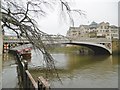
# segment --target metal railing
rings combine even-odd
[[[50,88],[50,84],[48,84],[48,83],[42,76],[38,77],[38,78],[37,82],[36,82],[30,73],[28,69],[28,62],[26,60],[22,60],[22,58],[20,54],[16,52],[17,62],[18,66],[17,67],[18,77],[20,88],[24,90],[28,89],[29,90],[49,90]]]

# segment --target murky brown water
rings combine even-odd
[[[55,52],[51,54],[55,59],[56,68],[57,68],[61,71],[58,71],[63,84],[61,84],[57,78],[50,77],[51,79],[50,81],[51,87],[60,88],[98,88],[118,88],[118,56],[80,56],[79,54],[75,53],[57,53]],[[3,67],[2,71],[3,70],[2,74],[3,76],[2,83],[3,81],[2,87],[5,88],[12,88],[17,87],[17,78],[16,67],[15,63],[14,56],[10,55],[11,54],[6,54],[5,56],[4,54]],[[41,60],[43,59],[41,54],[37,51],[37,55],[34,50],[33,52],[32,50],[32,58],[30,62],[29,60],[29,66],[30,68],[35,67],[42,67],[44,64],[45,63]],[[33,76],[36,77],[40,76],[41,74],[42,73],[38,70],[33,70],[35,71],[31,71]]]
[[[2,88],[16,88],[18,86],[17,75],[16,67],[15,60],[14,56],[10,54],[7,53],[3,55],[3,59],[2,68]]]
[[[55,53],[55,52],[51,55],[55,58],[56,62],[55,60],[56,67],[60,70],[59,75],[61,79],[63,84],[61,84],[57,78],[53,78],[50,81],[51,87],[60,88],[118,88],[118,56],[80,56],[79,54],[75,53]],[[42,58],[43,57],[37,54],[36,55],[34,51],[32,51],[32,55],[33,57],[30,63],[30,67],[41,66],[44,64],[42,63],[41,62]],[[33,76],[37,77],[41,75],[41,72],[39,71],[32,71]]]

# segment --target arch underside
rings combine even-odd
[[[76,45],[87,47],[94,51],[94,54],[97,55],[110,55],[111,53],[106,49],[102,47],[94,45],[87,44],[81,43],[67,43],[65,44]]]

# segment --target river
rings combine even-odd
[[[54,57],[55,61],[56,68],[58,69],[59,77],[60,77],[62,81],[62,85],[60,82],[58,79],[58,78],[49,77],[50,79],[50,81],[51,87],[58,88],[93,88],[117,88],[118,86],[118,56],[91,56],[87,55],[83,56],[76,52],[71,53],[57,52],[53,52],[52,55]],[[42,60],[41,55],[42,54],[38,53],[36,55],[35,51],[32,51],[32,59],[30,63],[30,67],[40,66],[44,65],[41,60]],[[32,73],[34,77],[38,77],[38,76],[42,75],[40,71],[38,70],[32,70],[31,74]]]
[[[17,73],[15,59],[14,55],[8,53],[4,53],[3,56],[2,69],[2,88],[18,88],[18,84]]]
[[[69,53],[61,52],[51,52],[52,55],[55,60],[55,64],[57,69],[58,69],[59,77],[61,78],[62,84],[61,83],[58,79],[58,78],[53,77],[49,77],[49,82],[51,86],[51,87],[56,88],[118,88],[118,56],[93,56],[87,55],[83,56],[78,54],[80,53],[76,52]],[[16,67],[14,61],[13,56],[9,55],[8,54],[9,59],[8,57],[6,61],[4,58],[3,65],[3,79],[4,79],[3,83],[3,87],[16,87],[17,80],[17,76],[15,68]],[[32,50],[32,57],[29,63],[30,72],[31,72],[34,78],[36,78],[39,76],[43,75],[42,72],[37,69],[39,66],[39,68],[44,66],[45,63],[43,61],[42,54],[38,51],[36,51]],[[34,68],[35,66],[35,70],[30,68]],[[6,85],[10,84],[9,85],[9,86]]]

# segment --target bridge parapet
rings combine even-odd
[[[110,39],[100,38],[82,38],[75,40],[73,40],[64,36],[60,35],[52,35],[51,34],[50,39],[49,38],[45,38],[45,36],[42,36],[41,38],[43,42],[43,43],[48,44],[60,44],[65,43],[63,44],[67,43],[72,44],[72,43],[82,45],[87,45],[85,46],[89,45],[90,48],[92,44],[92,47],[96,46],[94,47],[100,47],[105,49],[111,53],[112,53],[112,41]],[[29,41],[25,38],[24,37],[21,41],[19,38],[13,37],[15,38],[10,38],[4,39],[4,44],[5,42],[8,43],[14,43],[25,42],[29,43]],[[35,38],[34,40],[36,40]]]
[[[99,43],[109,43],[113,40],[110,39],[100,38],[80,38],[73,41],[79,41],[84,42],[82,41],[86,42]]]
[[[54,43],[62,43],[68,41],[69,41],[69,39],[60,35],[51,35],[53,36],[50,35],[51,38],[47,37],[49,38],[45,38],[45,36],[41,36],[41,38],[43,42],[44,43],[48,44],[49,42],[49,44]],[[25,42],[29,43],[29,41],[25,38],[21,38],[23,39],[18,38],[15,36],[9,37],[11,36],[5,36],[3,42],[6,43],[20,43],[24,42],[27,43]],[[36,39],[34,38],[34,40],[38,40]]]
[[[99,38],[80,38],[76,40],[71,40],[71,42],[76,42],[80,43],[80,42],[84,43],[93,44],[98,44],[99,46],[99,44],[106,48],[107,50],[108,48],[108,52],[109,50],[111,54],[112,52],[112,40],[111,39]]]

